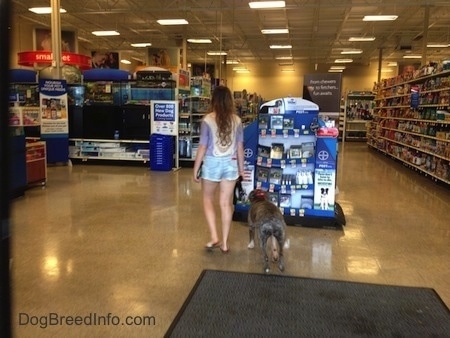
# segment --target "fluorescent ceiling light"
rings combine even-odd
[[[335,70],[343,70],[347,68],[344,66],[331,66],[330,69]]]
[[[263,34],[285,34],[289,33],[289,29],[285,28],[283,29],[262,29],[261,32]]]
[[[365,17],[364,15],[363,21],[392,21],[397,19],[399,17],[395,15],[366,15]]]
[[[364,15],[363,21],[392,21],[397,20],[398,16],[396,15],[366,15],[365,17]]]
[[[207,54],[208,55],[212,56],[217,55],[227,55],[227,52],[221,51],[208,51]]]
[[[124,64],[131,64],[131,61],[130,61],[126,59],[122,59],[120,62]]]
[[[162,19],[156,21],[161,25],[183,25],[188,24],[188,21],[184,19]]]
[[[98,36],[111,36],[120,35],[120,33],[116,31],[93,31],[92,34]]]
[[[357,41],[359,42],[364,41],[362,42],[367,41],[374,41],[376,38],[372,36],[368,36],[370,37],[350,37],[348,41],[352,41],[356,42]]]
[[[202,39],[191,38],[187,39],[187,42],[192,43],[204,44],[207,43],[212,43],[212,40],[210,39]]]
[[[403,58],[408,59],[420,59],[423,57],[420,55],[404,55]]]
[[[285,1],[260,1],[256,2],[249,2],[249,7],[253,9],[258,9],[277,8],[283,8],[287,5],[285,5]]]
[[[426,47],[431,48],[446,48],[450,46],[450,44],[446,44],[440,43],[442,44],[434,43],[430,43],[426,45],[428,46]]]
[[[134,47],[142,48],[143,47],[148,47],[152,45],[151,43],[132,43],[131,46]]]
[[[341,54],[360,54],[364,51],[360,49],[354,49],[352,50],[345,50],[341,51]]]
[[[388,61],[387,66],[392,67],[397,67],[398,65],[398,63],[396,62],[389,62]]]
[[[29,8],[28,10],[36,14],[49,14],[52,12],[52,8],[50,7],[31,7],[33,8]],[[65,9],[61,8],[60,9],[60,13],[66,13],[67,11]]]
[[[291,49],[292,47],[292,45],[271,45],[270,48],[273,49]]]
[[[353,62],[353,59],[337,59],[333,62],[338,63],[349,63]]]
[[[329,72],[331,72],[334,73],[332,72],[339,73],[343,72],[343,69],[331,69],[331,68],[327,71]]]
[[[240,63],[239,60],[228,59],[230,60],[226,60],[226,64],[238,64]]]
[[[248,70],[246,67],[233,67],[233,71],[241,71]]]
[[[291,56],[278,56],[276,57],[275,58],[275,59],[280,60],[291,60],[294,58]]]

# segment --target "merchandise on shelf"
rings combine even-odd
[[[288,220],[288,224],[293,222],[298,223],[299,218],[308,216],[335,217],[336,149],[338,128],[326,126],[324,121],[319,120],[319,108],[315,103],[299,98],[283,98],[270,101],[262,105],[258,118],[258,140],[255,170],[255,188],[260,188],[269,192],[271,200],[277,205]]]
[[[343,124],[342,137],[343,141],[347,140],[358,141],[363,141],[367,140],[367,127],[372,119],[375,94],[371,92],[363,91],[350,91],[346,97],[344,114],[340,115],[344,118]]]
[[[147,162],[149,159],[149,141],[127,140],[111,140],[89,139],[71,139],[69,146],[69,157],[73,159],[80,159],[86,161],[90,159],[101,160],[125,160]]]
[[[384,81],[380,84],[378,94],[375,100],[374,119],[370,126],[368,134],[368,145],[406,164],[411,168],[444,184],[450,185],[450,115],[449,111],[450,105],[449,99],[450,95],[450,70],[445,70],[438,72],[423,70],[415,72],[416,76],[402,83],[397,78]]]
[[[200,134],[201,119],[209,112],[210,107],[211,79],[200,77],[193,77],[191,80],[191,89],[189,95],[184,95],[180,100],[179,128],[178,151],[180,159],[185,160],[194,160],[196,155]],[[203,94],[209,94],[206,96]]]

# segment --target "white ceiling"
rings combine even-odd
[[[144,50],[130,47],[130,43],[151,42],[154,47],[180,46],[184,38],[213,38],[213,45],[187,44],[187,62],[205,62],[206,50],[222,50],[228,52],[228,58],[237,58],[242,62],[255,62],[263,60],[275,60],[276,56],[291,55],[297,60],[314,64],[331,63],[337,58],[342,58],[341,51],[346,48],[363,48],[363,53],[352,57],[355,64],[365,64],[378,59],[381,49],[384,61],[400,61],[405,53],[422,54],[424,42],[450,43],[450,0],[286,0],[286,8],[274,10],[251,10],[245,0],[60,0],[60,5],[68,11],[60,16],[63,30],[76,30],[80,46],[88,50],[103,50],[126,51],[139,59],[146,56]],[[19,17],[38,26],[50,27],[50,15],[37,15],[28,11],[29,7],[50,5],[50,0],[13,0],[13,13]],[[400,17],[394,22],[362,22],[362,16],[375,14],[394,14]],[[427,48],[427,60],[450,58],[450,47],[438,49]],[[156,19],[185,18],[190,24],[183,26],[160,26]],[[102,38],[93,36],[91,32],[98,29],[118,30],[121,36]],[[269,28],[289,28],[289,34],[273,35],[263,35],[260,30]],[[376,40],[372,42],[348,42],[349,36],[375,36]],[[292,50],[273,50],[268,47],[272,44],[292,44]]]

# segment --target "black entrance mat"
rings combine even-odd
[[[378,337],[450,337],[450,311],[433,289],[372,284],[250,273],[204,270],[164,337],[251,337],[262,336],[285,337],[350,337],[355,336]]]

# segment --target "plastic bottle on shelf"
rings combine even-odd
[[[119,132],[118,130],[115,130],[114,134],[114,138],[115,140],[119,140],[120,137]]]

